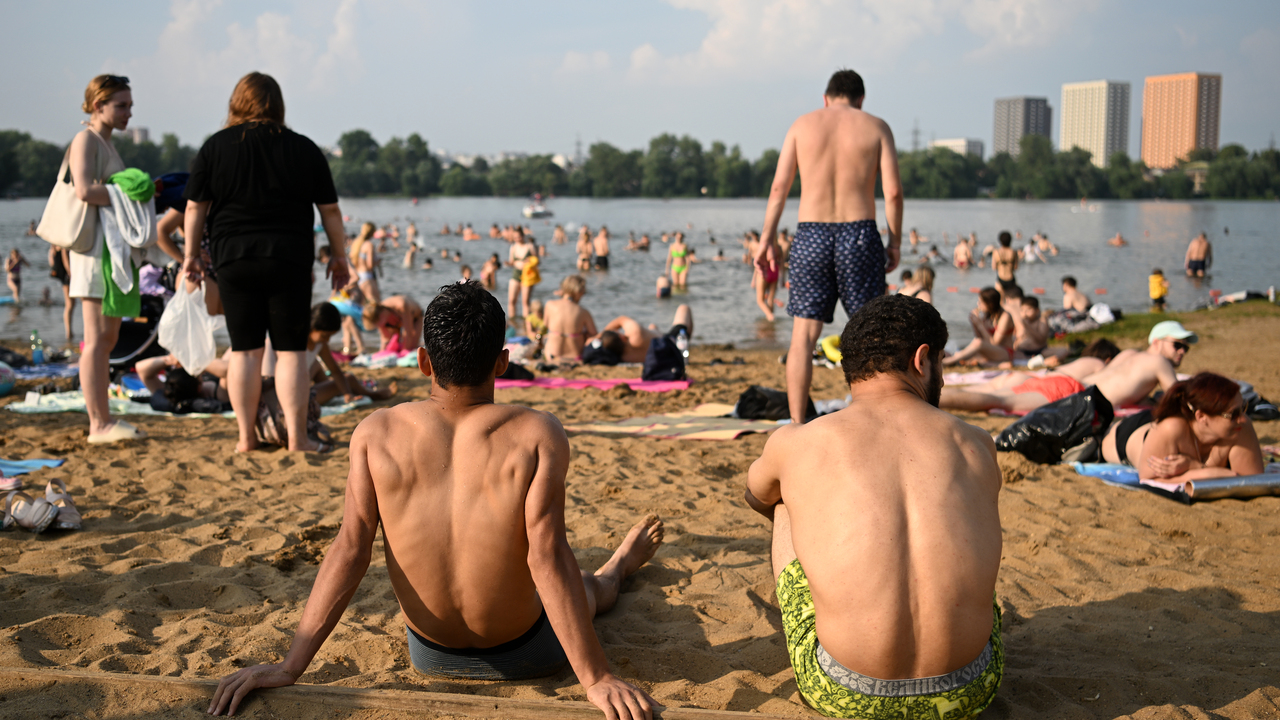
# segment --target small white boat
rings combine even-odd
[[[534,202],[524,206],[522,213],[525,218],[545,218],[553,216],[553,212],[540,202]]]

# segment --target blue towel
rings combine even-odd
[[[1138,471],[1129,465],[1108,463],[1081,463],[1077,462],[1072,464],[1077,473],[1084,476],[1098,478],[1110,485],[1134,488],[1140,487]]]
[[[76,376],[79,371],[78,364],[56,363],[46,363],[38,365],[31,365],[13,369],[17,378],[29,380],[53,378],[64,378]]]
[[[57,467],[62,465],[66,461],[62,459],[0,460],[0,471],[6,476],[11,477],[31,472],[48,467]]]

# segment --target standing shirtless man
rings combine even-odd
[[[1204,277],[1206,271],[1212,262],[1212,247],[1205,233],[1202,232],[1190,242],[1185,257],[1184,264],[1187,277]]]
[[[594,266],[596,270],[609,270],[609,260],[610,246],[609,248],[610,235],[607,226],[602,226],[592,242],[595,258]]]
[[[841,336],[844,372],[853,399],[847,408],[803,425],[789,424],[774,432],[748,474],[746,500],[754,510],[773,520],[772,560],[787,649],[801,696],[824,715],[846,718],[942,718],[974,716],[992,702],[1001,680],[1004,660],[999,607],[992,604],[1003,545],[997,497],[1002,483],[994,443],[986,432],[936,408],[943,383],[940,360],[947,337],[946,323],[930,304],[901,294],[872,299],[851,317]]]
[[[423,331],[426,347],[418,350],[419,370],[433,380],[429,399],[375,412],[358,425],[351,439],[351,463],[342,525],[320,568],[290,650],[282,663],[245,668],[221,680],[208,712],[232,714],[251,689],[294,684],[340,619],[367,569],[380,524],[388,572],[407,625],[408,652],[415,668],[430,675],[491,680],[511,680],[552,675],[570,664],[591,701],[612,719],[651,719],[653,701],[646,693],[612,675],[590,619],[615,605],[621,582],[651,558],[663,539],[663,522],[651,515],[635,525],[610,560],[594,574],[581,572],[566,538],[564,512],[570,445],[555,416],[523,407],[494,404],[494,378],[506,369],[505,320],[500,303],[476,282],[446,286],[427,308]]]
[[[851,317],[864,303],[886,292],[885,274],[897,268],[900,257],[903,198],[892,131],[884,121],[861,110],[865,94],[862,78],[851,70],[840,70],[831,77],[823,98],[823,109],[801,116],[790,128],[784,140],[768,202],[762,237],[754,261],[764,275],[778,275],[780,267],[776,233],[797,169],[803,177],[797,227],[790,257],[790,297],[786,311],[794,318],[786,366],[788,401],[792,423],[804,423],[812,372],[811,356],[824,324],[832,322],[837,296]],[[881,178],[888,229],[887,247],[882,246],[876,222],[875,187],[878,172]]]

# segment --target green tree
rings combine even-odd
[[[723,144],[718,142],[713,145],[711,156],[715,158],[715,164],[708,169],[711,176],[711,184],[714,188],[714,197],[746,197],[752,195],[752,164],[742,157],[741,148],[735,144],[726,156]]]
[[[167,133],[162,136],[159,161],[160,174],[175,172],[188,172],[197,152],[195,148],[182,145],[176,135],[171,133]]]
[[[123,134],[114,134],[112,141],[126,168],[137,168],[153,176],[162,174],[162,169],[161,157],[162,151],[160,147],[149,141],[135,144],[130,136]]]
[[[775,176],[780,153],[775,149],[766,149],[752,167],[752,186],[754,190],[754,195],[758,197],[769,197]],[[801,178],[798,171],[791,187],[788,197],[799,197],[800,191]]]
[[[675,136],[665,133],[650,140],[649,151],[645,156],[642,167],[642,176],[641,195],[648,197],[671,197],[677,193],[677,168],[676,157],[678,150],[678,141]]]
[[[550,155],[536,155],[524,158],[508,158],[490,170],[488,175],[493,194],[501,196],[527,196],[536,193],[547,195],[561,194],[568,189],[567,176],[563,169],[554,163]]]
[[[685,197],[695,197],[703,195],[702,190],[706,185],[707,181],[704,158],[701,143],[686,134],[677,141],[674,159],[675,185],[674,195]]]
[[[584,163],[579,187],[585,187],[585,194],[600,198],[636,196],[640,194],[644,180],[645,159],[642,152],[637,150],[627,152],[603,142],[592,144],[589,150],[588,158]]]
[[[1134,163],[1125,152],[1115,152],[1109,159],[1107,170],[1107,182],[1112,196],[1121,199],[1135,199],[1152,197],[1154,190],[1154,184],[1149,182],[1145,179],[1146,167],[1141,161]]]
[[[14,150],[21,178],[21,195],[36,197],[46,196],[52,191],[65,153],[65,148],[46,142],[28,137],[17,144]]]
[[[474,166],[470,170],[456,163],[445,172],[440,182],[442,194],[449,196],[488,196],[493,194],[488,178],[482,173],[476,172]],[[481,159],[477,159],[476,165],[482,165],[487,171],[487,164]]]

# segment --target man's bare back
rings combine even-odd
[[[992,440],[985,432],[931,406],[918,397],[891,388],[886,392],[860,392],[846,409],[799,426],[786,426],[775,432],[748,477],[752,488],[760,477],[776,473],[790,521],[795,553],[809,579],[816,613],[818,635],[824,648],[845,667],[872,677],[888,679],[939,676],[964,666],[980,654],[991,633],[991,596],[999,566],[1002,543],[997,498],[1001,483]]]
[[[802,116],[792,125],[785,142],[793,147],[796,163],[804,180],[798,213],[799,222],[850,222],[876,218],[875,185],[884,149],[893,147],[891,131],[883,120],[848,104],[836,103]],[[890,221],[891,232],[898,238],[901,225],[895,226]]]
[[[1149,348],[1145,352],[1131,349],[1122,351],[1105,368],[1080,380],[1084,386],[1096,385],[1101,393],[1117,408],[1135,404],[1149,395],[1158,386],[1166,390],[1176,382],[1175,366],[1168,358]]]

